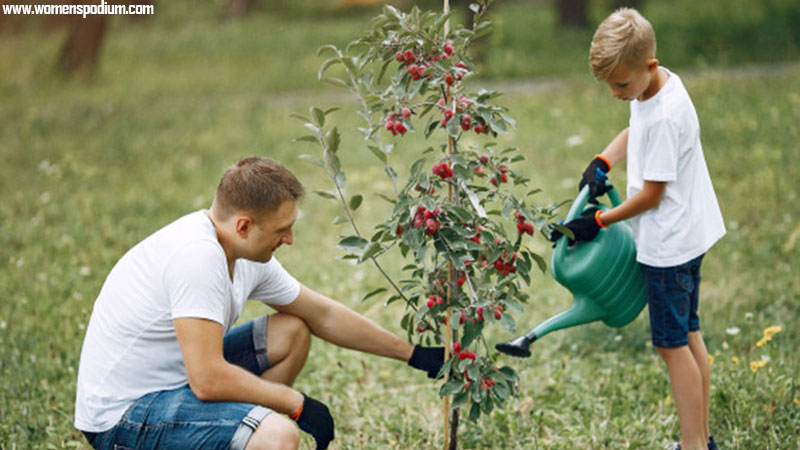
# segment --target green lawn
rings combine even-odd
[[[178,216],[209,204],[219,176],[228,164],[247,154],[261,154],[282,161],[312,190],[330,188],[321,170],[297,158],[316,149],[290,140],[305,133],[300,123],[288,115],[314,106],[345,106],[331,117],[343,131],[342,157],[351,193],[366,193],[357,218],[365,228],[388,215],[388,204],[374,195],[391,189],[354,130],[358,123],[354,104],[340,92],[315,82],[318,45],[350,41],[370,16],[280,17],[265,13],[240,22],[221,22],[209,10],[185,11],[193,20],[183,22],[180,9],[174,7],[152,21],[135,25],[114,22],[95,81],[63,81],[49,70],[61,37],[28,32],[0,41],[0,320],[0,449],[81,447],[81,437],[71,426],[78,357],[91,306],[108,270],[130,246]],[[703,268],[701,315],[707,346],[713,355],[711,425],[718,442],[729,449],[795,449],[800,431],[798,324],[800,231],[800,64],[791,62],[718,68],[676,67],[661,59],[684,78],[700,117],[706,155],[729,234],[708,253]],[[647,313],[619,331],[595,324],[557,332],[534,344],[533,358],[510,361],[520,374],[520,397],[477,423],[461,423],[461,448],[484,449],[660,448],[678,437],[678,423],[664,365],[649,344]],[[500,36],[490,38],[492,80],[474,80],[475,89],[489,84],[506,93],[504,102],[518,122],[518,129],[501,140],[519,147],[528,159],[515,167],[529,175],[543,205],[572,197],[583,166],[627,123],[627,106],[613,98],[585,72],[580,35],[547,73],[503,61]],[[336,449],[435,448],[441,441],[441,409],[436,384],[398,363],[345,351],[317,341],[296,387],[328,403],[337,421]],[[304,201],[293,244],[276,255],[299,280],[365,314],[399,334],[400,305],[383,306],[377,297],[361,303],[364,294],[384,284],[374,267],[341,261],[335,242],[349,229],[331,223],[339,211],[335,203],[312,194]],[[571,295],[544,274],[531,283],[532,301],[517,322],[525,329],[569,306]],[[404,139],[393,155],[402,169],[424,149],[419,132]],[[515,3],[500,15],[506,37],[523,7]],[[757,346],[765,328],[776,325],[784,329],[763,346]],[[384,256],[388,269],[397,274],[399,257]],[[612,182],[624,186],[624,168],[612,171]],[[266,312],[257,305],[249,305],[243,319]],[[550,247],[538,236],[537,248],[549,258]],[[529,78],[503,82],[503,75]]]

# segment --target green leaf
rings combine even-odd
[[[291,113],[289,116],[300,120],[304,122],[310,122],[310,119],[307,117],[301,114],[297,113]]]
[[[481,414],[481,412],[480,403],[473,403],[470,409],[469,416],[469,420],[473,421],[474,422],[478,420]]]
[[[336,64],[340,62],[338,58],[329,58],[323,62],[318,71],[318,80],[322,79],[325,71],[332,65]]]
[[[510,333],[515,333],[515,322],[513,318],[510,314],[502,314],[500,319],[500,323],[503,328]]]
[[[443,397],[455,394],[462,390],[463,386],[462,382],[456,379],[451,379],[441,386],[439,393],[440,397]]]
[[[340,107],[333,107],[324,111],[324,113],[326,116],[332,113],[341,109]]]
[[[336,225],[343,223],[347,223],[349,221],[346,217],[342,216],[336,216],[333,221],[333,224]]]
[[[370,243],[365,239],[358,236],[349,236],[340,240],[337,246],[342,249],[346,251],[353,251],[360,250],[366,247]]]
[[[349,204],[349,208],[354,211],[362,204],[363,199],[362,195],[355,195],[351,197]]]
[[[293,139],[293,142],[306,142],[317,143],[319,139],[315,136],[311,135],[306,135],[301,137]]]
[[[341,141],[341,138],[339,133],[337,127],[333,127],[325,136],[326,142],[327,147],[330,152],[335,153],[337,152]],[[322,116],[324,122],[324,113],[320,110],[319,110]]]
[[[371,243],[360,257],[358,262],[363,262],[370,258],[379,252],[382,248],[379,243],[375,242]]]
[[[368,149],[383,163],[385,164],[389,161],[386,155],[381,149],[376,146],[372,145],[368,145]]]
[[[336,200],[337,198],[336,196],[332,194],[325,191],[317,190],[315,190],[312,192],[324,198]]]
[[[335,183],[340,189],[344,189],[346,185],[346,177],[344,173],[345,172],[338,171],[335,177]]]
[[[452,408],[457,408],[461,406],[466,403],[469,397],[469,393],[467,390],[463,390],[455,395],[452,401]]]
[[[310,155],[306,154],[302,154],[297,157],[300,159],[315,165],[319,167],[324,168],[325,166],[324,162]]]
[[[350,85],[345,81],[339,78],[331,77],[327,77],[322,79],[322,81],[332,85],[334,86],[341,87],[346,89],[350,89]]]
[[[530,252],[530,254],[532,258],[537,264],[542,273],[545,273],[547,269],[547,265],[543,257],[536,253]]]
[[[364,301],[374,296],[383,292],[387,291],[387,289],[383,287],[374,290],[365,295],[365,297],[361,300]]]
[[[316,107],[310,107],[310,113],[316,125],[320,128],[324,126],[325,122],[325,114],[320,108]]]
[[[331,44],[326,45],[322,46],[317,50],[317,55],[320,56],[326,51],[331,51],[335,53],[336,54],[340,53],[339,52],[338,48]]]

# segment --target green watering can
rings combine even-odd
[[[541,323],[528,333],[513,340],[495,345],[498,351],[520,357],[530,357],[529,345],[550,332],[599,320],[612,327],[622,327],[635,319],[647,303],[644,276],[636,258],[635,246],[630,226],[624,220],[601,229],[595,239],[589,242],[578,242],[572,246],[568,246],[568,239],[565,235],[557,241],[551,260],[551,275],[562,285],[574,294],[574,302],[571,308]],[[584,186],[568,212],[565,222],[575,219],[590,209],[610,209],[605,205],[588,204],[589,196],[588,186]],[[613,206],[620,205],[621,199],[613,187],[607,192]]]

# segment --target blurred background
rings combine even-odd
[[[129,247],[178,216],[209,205],[219,176],[227,165],[248,154],[268,155],[292,169],[311,191],[331,189],[322,171],[297,157],[319,149],[291,140],[304,134],[302,124],[288,115],[315,106],[344,108],[330,116],[343,132],[342,159],[351,193],[366,193],[357,217],[366,229],[387,217],[389,205],[374,195],[390,188],[358,135],[354,101],[345,92],[317,81],[317,48],[328,43],[341,46],[358,37],[385,2],[373,0],[169,0],[139,3],[154,5],[154,15],[77,17],[0,15],[0,448],[82,448],[83,440],[72,427],[74,384],[82,339],[95,296],[112,265]],[[613,99],[588,73],[588,48],[596,25],[618,6],[636,6],[656,29],[659,62],[682,76],[700,116],[705,152],[729,232],[704,261],[704,329],[710,352],[715,356],[711,427],[725,448],[796,448],[800,419],[797,318],[800,196],[800,0],[496,0],[489,13],[495,30],[479,42],[472,55],[479,66],[468,87],[498,89],[519,127],[499,141],[519,147],[528,159],[514,168],[529,176],[543,206],[573,197],[582,168],[627,124],[628,106]],[[649,326],[645,313],[632,325],[616,331],[597,324],[557,333],[538,343],[533,359],[513,361],[521,375],[520,399],[476,426],[464,424],[462,448],[656,448],[677,438],[677,424],[664,370],[649,342]],[[317,342],[297,387],[324,399],[337,413],[337,448],[427,448],[441,441],[440,412],[434,387],[422,375],[403,372],[397,362],[365,358]],[[384,283],[373,267],[338,260],[337,237],[350,231],[332,222],[341,212],[336,203],[312,194],[304,201],[293,248],[283,248],[277,256],[301,281],[371,317],[398,334],[402,307],[360,298]],[[570,295],[541,273],[532,284],[532,304],[518,319],[520,332],[570,305]],[[417,132],[400,141],[392,157],[401,173],[429,144]],[[388,1],[396,7],[441,10],[441,1]],[[764,328],[781,324],[785,331],[766,346],[756,346]],[[453,0],[454,23],[469,22],[467,2]],[[550,245],[538,235],[531,245],[549,260]],[[613,183],[624,186],[624,168],[611,173]],[[242,319],[266,312],[251,304]],[[399,272],[399,258],[388,258],[387,268]]]

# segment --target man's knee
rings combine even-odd
[[[268,327],[268,351],[273,351],[276,356],[280,355],[278,359],[282,359],[290,351],[295,350],[302,350],[306,351],[311,339],[311,332],[306,322],[296,316],[289,314],[279,313],[270,316]]]
[[[294,423],[282,415],[275,413],[271,413],[260,424],[253,433],[246,446],[246,450],[295,450],[298,448],[300,439],[298,430]]]

